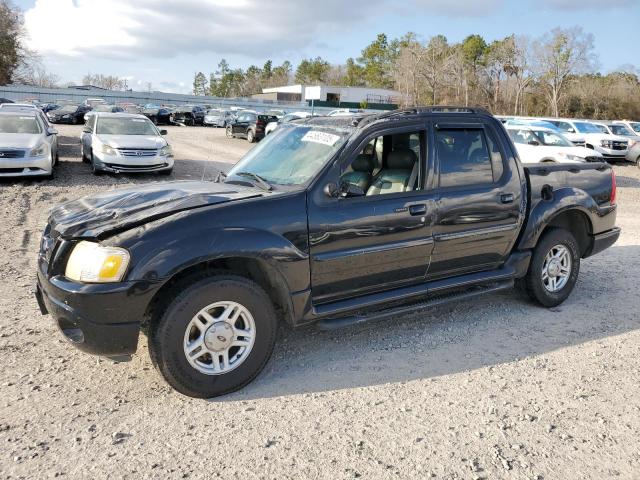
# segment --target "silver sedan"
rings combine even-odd
[[[48,122],[39,110],[29,109],[15,111],[0,111],[0,177],[53,177],[54,167],[58,160],[58,145],[57,132]]]

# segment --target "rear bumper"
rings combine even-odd
[[[70,343],[83,352],[109,357],[118,357],[132,354],[136,351],[140,328],[149,304],[159,287],[158,283],[142,282],[125,282],[117,284],[79,284],[59,276],[48,278],[39,270],[35,295],[42,314],[51,314],[62,334]]]
[[[591,256],[600,252],[613,245],[618,239],[622,230],[618,227],[615,227],[610,230],[597,234],[592,236],[591,248],[589,250],[584,256],[584,258]]]

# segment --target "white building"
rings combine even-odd
[[[329,102],[333,104],[351,103],[358,104],[365,102],[369,104],[394,104],[398,103],[401,96],[400,92],[393,90],[376,88],[335,86],[319,85],[309,86],[298,84],[286,86],[269,88],[264,88],[262,94],[253,95],[254,97],[278,101],[308,101],[312,100],[322,102]]]

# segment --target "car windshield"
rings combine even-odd
[[[550,146],[571,147],[576,146],[564,137],[556,133],[550,131],[544,130],[534,130],[535,135],[538,137],[543,145]]]
[[[141,118],[125,118],[103,117],[98,119],[96,129],[96,134],[113,135],[157,135],[158,133],[154,126],[149,120]]]
[[[624,125],[611,125],[610,128],[613,134],[617,135],[626,136],[635,136],[636,134],[627,127]]]
[[[41,133],[40,125],[39,124],[34,116],[8,115],[0,115],[0,133],[21,134],[37,134]]]
[[[78,108],[78,106],[76,105],[63,105],[59,110],[59,112],[75,112]]]
[[[603,133],[600,128],[593,124],[585,122],[575,122],[574,124],[579,133]]]
[[[640,133],[640,122],[630,122],[630,125],[635,132]]]
[[[258,175],[271,184],[288,185],[302,185],[311,179],[332,157],[344,144],[352,131],[350,128],[344,128],[320,126],[298,125],[289,124],[285,127],[277,129],[274,133],[261,141],[255,148],[250,151],[232,168],[227,177],[227,181],[241,181],[246,182],[246,178],[239,174],[244,172]]]

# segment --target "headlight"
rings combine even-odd
[[[613,142],[609,140],[603,140],[600,142],[602,147],[607,148],[612,148]]]
[[[573,161],[584,161],[584,158],[571,154],[563,153],[565,152],[560,152],[558,155],[563,158]]]
[[[37,157],[46,155],[48,152],[48,144],[44,143],[37,146],[31,150],[30,155],[32,157]]]
[[[170,145],[167,145],[160,149],[160,156],[171,156],[172,154],[172,149]]]
[[[81,241],[74,248],[70,256],[66,266],[65,275],[69,279],[82,282],[97,283],[101,283],[118,282],[122,280],[128,266],[130,257],[128,251],[122,248],[114,247],[106,247],[94,242],[85,241]]]
[[[104,144],[103,143],[101,149],[102,153],[109,155],[117,155],[117,151],[112,147],[108,145]]]

